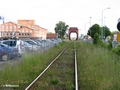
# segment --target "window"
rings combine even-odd
[[[23,26],[20,26],[21,29]]]
[[[4,41],[3,44],[5,44],[9,46],[16,46],[16,41]]]

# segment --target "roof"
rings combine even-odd
[[[78,30],[78,28],[76,27],[70,27],[69,30]]]

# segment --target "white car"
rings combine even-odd
[[[24,42],[24,44],[26,51],[37,51],[38,50],[38,46],[36,45],[29,44],[28,42]]]
[[[36,44],[38,43],[33,40],[29,39],[30,40],[24,40],[24,42],[26,42],[32,45],[37,47],[39,50],[41,48],[40,45]]]

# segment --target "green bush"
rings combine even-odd
[[[99,38],[99,34],[97,33],[95,33],[93,41],[93,44],[96,45],[103,47],[105,47],[105,49],[107,45]]]
[[[112,41],[110,39],[108,42],[107,48],[111,50],[112,48]]]
[[[93,41],[93,44],[97,45],[99,41],[99,34],[97,33],[95,33]]]
[[[119,55],[120,55],[120,45],[118,45],[117,48],[112,49],[112,51]]]

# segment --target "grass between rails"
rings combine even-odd
[[[105,48],[95,47],[94,45],[86,43],[81,43],[77,44],[77,47],[79,47],[77,50],[78,69],[79,71],[78,70],[79,76],[79,86],[80,90],[120,90],[120,61],[119,63],[120,59],[120,58],[108,50],[104,49]]]
[[[37,83],[31,90],[75,90],[74,81],[74,48],[73,50],[74,46],[73,44],[75,43],[71,43],[69,47],[67,49],[54,63],[48,70],[40,79]]]
[[[45,68],[58,54],[67,44],[66,42],[63,42],[58,45],[56,45],[48,51],[46,51],[46,52],[33,55],[25,55],[25,56],[21,62],[22,63],[17,64],[13,66],[9,66],[9,64],[4,70],[0,71],[0,89],[2,89],[2,85],[7,85],[5,84],[12,85],[19,85],[19,88],[16,89],[23,90],[38,76]]]

